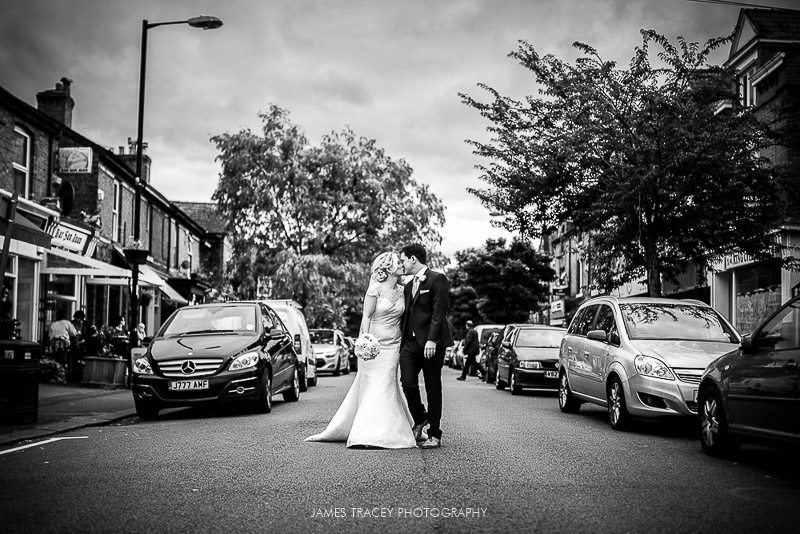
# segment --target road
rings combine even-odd
[[[295,404],[276,400],[272,414],[255,415],[239,410],[205,411],[194,409],[166,410],[158,421],[128,420],[113,426],[84,429],[57,437],[66,437],[0,456],[0,513],[4,532],[570,532],[794,532],[800,493],[800,462],[791,455],[748,446],[735,461],[705,457],[688,422],[642,423],[629,433],[611,431],[601,408],[585,407],[575,416],[560,413],[555,394],[526,392],[517,397],[471,378],[458,383],[455,370],[444,369],[443,448],[436,450],[352,450],[339,443],[304,443],[303,438],[324,429],[354,376],[324,377]]]

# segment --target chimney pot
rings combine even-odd
[[[36,94],[38,110],[46,115],[70,128],[72,127],[72,114],[74,106],[74,101],[70,95],[70,87],[72,80],[63,76],[60,81],[55,83],[55,88],[42,91]]]

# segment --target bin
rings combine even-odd
[[[41,354],[41,346],[37,342],[21,340],[0,340],[0,424],[21,424],[36,423],[38,419],[39,369]]]

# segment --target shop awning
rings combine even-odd
[[[28,219],[22,214],[18,212],[14,214],[14,222],[10,238],[46,248],[50,249],[51,236],[45,232]],[[4,215],[8,212],[4,202],[0,202],[0,213],[4,214],[0,216],[0,237],[5,237],[9,224]]]
[[[184,305],[188,304],[188,300],[183,297],[173,288],[172,288],[162,276],[149,266],[145,264],[139,266],[140,280],[143,283],[147,283],[158,287],[161,292],[174,303]]]
[[[42,274],[73,275],[78,275],[100,277],[107,277],[121,279],[130,278],[131,274],[129,270],[114,266],[94,259],[56,248],[51,248],[47,252],[43,266],[41,270]]]

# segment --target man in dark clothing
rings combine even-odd
[[[476,357],[480,352],[479,340],[477,332],[472,321],[468,320],[466,323],[467,330],[465,336],[463,347],[463,351],[466,357],[462,373],[456,380],[465,381],[471,367],[476,368],[480,379],[485,372],[481,365],[477,362]]]

